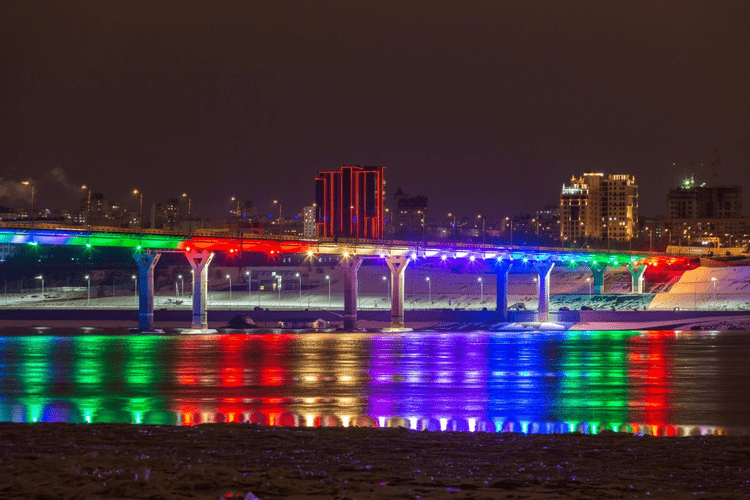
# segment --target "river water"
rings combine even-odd
[[[571,432],[597,433],[604,429],[657,435],[736,434],[750,428],[750,332],[628,332],[468,333],[344,334],[236,334],[201,336],[169,335],[159,336],[127,335],[124,330],[79,329],[75,330],[35,329],[31,333],[5,329],[0,340],[0,421],[121,422],[186,425],[213,422],[250,422],[268,425],[341,425],[404,426],[415,429],[540,433]]]

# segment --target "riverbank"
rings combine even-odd
[[[509,311],[509,323],[499,322],[495,310],[481,311],[437,309],[433,310],[406,310],[405,315],[406,326],[418,331],[523,331],[594,330],[600,331],[639,330],[750,330],[750,311],[717,311],[695,310],[660,311],[551,311],[549,322],[540,323],[535,320],[535,311]],[[117,309],[47,309],[0,309],[0,327],[12,328],[137,328],[137,311]],[[267,331],[279,328],[279,322],[292,320],[302,324],[322,319],[333,329],[341,327],[343,323],[343,311],[297,310],[264,310],[213,310],[208,312],[208,327],[214,329],[222,329],[237,315],[250,317],[260,329]],[[189,310],[158,310],[153,313],[155,328],[176,330],[189,327],[192,317]],[[390,311],[369,311],[358,312],[358,328],[370,331],[380,331],[390,326]]]
[[[454,499],[501,498],[750,498],[747,464],[750,437],[705,436],[674,438],[658,438],[609,433],[594,435],[534,435],[407,431],[403,429],[337,428],[283,428],[225,424],[188,427],[130,425],[0,424],[0,496],[9,499],[43,498],[216,499],[222,498],[295,499],[384,499],[389,498]]]

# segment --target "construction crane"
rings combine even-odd
[[[715,188],[718,184],[719,168],[721,163],[718,150],[715,146],[713,149],[714,159],[708,163],[702,162],[673,162],[673,166],[710,166],[712,169],[712,187]],[[699,158],[711,152],[710,150],[696,156]]]

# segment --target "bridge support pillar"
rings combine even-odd
[[[139,304],[138,327],[138,331],[152,331],[154,323],[153,288],[153,281],[154,269],[160,257],[160,253],[142,253],[133,255],[138,267],[139,273],[139,278],[138,282],[139,288]]]
[[[403,255],[401,256],[392,256],[386,257],[386,262],[391,272],[391,325],[390,330],[406,331],[404,317],[404,296],[405,270],[408,264],[409,260],[408,256]]]
[[[512,261],[508,259],[502,259],[497,262],[495,266],[496,282],[496,310],[498,319],[504,322],[508,322],[508,276],[512,263]]]
[[[632,263],[627,266],[629,271],[631,275],[631,292],[635,294],[640,294],[644,293],[644,275],[647,265],[637,265]]]
[[[357,329],[357,311],[358,289],[358,282],[357,273],[362,261],[361,257],[355,256],[344,258],[339,262],[345,271],[344,284],[344,322],[343,326],[346,331],[352,331]]]
[[[208,268],[214,256],[214,253],[203,250],[192,250],[185,253],[193,271],[193,308],[191,330],[206,330],[208,329],[206,308],[207,304],[208,280]]]
[[[539,285],[537,321],[541,322],[545,322],[549,321],[550,282],[550,275],[551,271],[554,266],[554,262],[545,260],[543,261],[534,261],[533,266],[538,275],[539,281]]]
[[[598,295],[603,294],[604,288],[604,274],[608,265],[604,263],[588,263],[588,265],[593,277],[593,294]]]

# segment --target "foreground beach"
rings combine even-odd
[[[437,432],[433,433],[393,429],[346,428],[286,428],[223,424],[188,427],[117,425],[20,424],[0,423],[0,497],[10,499],[76,499],[117,498],[181,499],[194,498],[323,499],[448,498],[455,499],[514,498],[750,498],[750,437],[711,436],[664,438],[607,433],[594,436],[577,434],[535,435]]]

